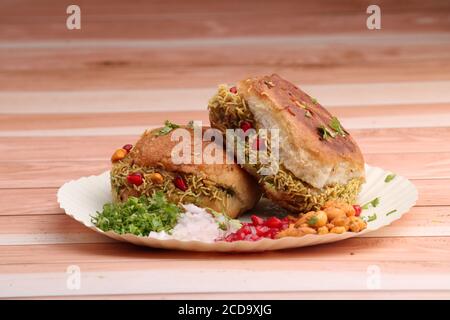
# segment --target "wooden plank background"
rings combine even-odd
[[[0,2],[0,217],[0,297],[45,298],[290,298],[450,298],[450,2],[443,0],[376,1],[382,11],[382,29],[373,31],[366,29],[366,8],[372,1],[266,1],[248,0],[210,1],[204,0],[182,1],[110,1],[5,0]],[[206,102],[218,83],[233,83],[247,76],[277,72],[311,93],[341,119],[361,146],[367,163],[382,167],[408,177],[419,189],[418,203],[401,221],[364,237],[315,247],[256,254],[212,254],[153,250],[116,242],[96,234],[67,217],[56,202],[56,190],[66,181],[108,170],[110,153],[119,146],[135,141],[143,129],[160,125],[166,118],[181,123],[194,119],[207,122]],[[73,3],[80,5],[82,14],[81,30],[66,30],[66,7]],[[67,268],[74,265],[82,269],[80,290],[69,290]],[[379,271],[381,281],[378,289],[367,285],[373,268]]]

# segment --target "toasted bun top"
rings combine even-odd
[[[142,167],[157,167],[162,168],[170,172],[204,175],[210,180],[222,185],[229,187],[236,191],[236,197],[245,199],[246,195],[256,196],[259,192],[257,185],[249,175],[235,163],[233,159],[228,157],[222,146],[217,145],[213,146],[223,151],[223,159],[222,163],[216,164],[210,164],[205,161],[199,164],[194,164],[194,130],[181,125],[180,129],[184,129],[190,133],[191,143],[191,162],[187,164],[175,164],[172,160],[172,151],[176,150],[180,151],[182,148],[174,149],[183,140],[179,139],[172,141],[172,135],[176,133],[176,129],[164,135],[156,134],[163,128],[158,128],[144,133],[135,145],[129,155],[133,159],[134,163]],[[204,155],[211,152],[214,142],[203,141],[202,146]],[[211,128],[202,127],[202,137],[206,130]],[[209,152],[207,149],[209,145]]]
[[[238,92],[246,101],[255,118],[256,126],[260,128],[280,128],[280,160],[282,164],[300,179],[317,188],[321,188],[326,185],[338,183],[344,184],[353,178],[359,177],[364,178],[364,161],[360,149],[350,135],[342,127],[341,135],[334,130],[332,123],[338,119],[333,119],[333,115],[307,94],[291,83],[285,80],[276,74],[273,75],[246,79],[238,83]],[[324,127],[327,132],[324,138]]]

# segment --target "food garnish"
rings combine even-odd
[[[165,126],[155,134],[158,136],[165,135],[169,133],[173,130],[179,128],[180,126],[171,122],[168,120],[165,121]]]
[[[353,205],[353,207],[355,211],[355,216],[360,216],[360,215],[362,211],[362,209],[360,205]]]
[[[297,237],[309,234],[322,234],[335,233],[340,234],[348,231],[355,232],[359,232],[365,229],[367,226],[366,222],[361,218],[357,216],[354,206],[342,202],[334,201],[328,201],[319,211],[311,211],[298,217],[299,218],[290,217],[288,228],[284,229],[276,235],[276,238],[281,238],[290,236]]]
[[[377,219],[377,216],[375,212],[374,214],[366,217],[367,222],[371,222]]]
[[[372,200],[368,202],[361,207],[363,210],[367,210],[370,206],[374,207],[374,208],[378,206],[379,202],[380,202],[379,197],[377,197]]]
[[[162,184],[164,182],[164,178],[160,173],[156,172],[151,174],[150,175],[150,179],[153,183],[158,184]]]
[[[234,94],[237,94],[237,88],[234,86],[230,88],[229,91]]]
[[[130,152],[133,147],[133,145],[131,144],[127,144],[125,145],[121,148],[127,151],[128,154]]]
[[[100,229],[104,231],[113,231],[119,234],[124,234],[129,233],[140,236],[146,236],[152,231],[158,232],[163,231],[170,232],[175,225],[180,214],[181,210],[177,205],[168,202],[162,193],[158,192],[151,197],[142,196],[138,198],[134,197],[129,197],[127,201],[122,203],[109,203],[104,205],[102,212],[97,212],[97,216],[92,218],[92,222]]]
[[[185,180],[180,176],[177,176],[173,181],[175,186],[179,189],[183,191],[185,191],[189,188],[188,187]]]
[[[337,134],[327,128],[325,125],[323,125],[318,128],[318,129],[321,136],[323,140],[328,140],[330,138],[335,138],[336,135]]]
[[[312,117],[312,115],[310,111],[309,110],[305,110],[305,114],[304,112],[305,117],[310,118]]]
[[[246,222],[242,223],[242,227],[235,232],[230,234],[223,239],[227,242],[231,242],[243,240],[250,241],[255,241],[260,240],[263,238],[267,238],[274,239],[278,233],[288,227],[289,221],[287,217],[280,219],[274,216],[270,217],[265,220],[262,218],[252,214],[251,219],[252,222]]]
[[[390,174],[388,175],[387,175],[384,181],[386,182],[384,183],[388,183],[393,180],[396,176],[396,174]]]
[[[333,117],[331,121],[329,126],[339,135],[343,137],[347,136],[345,131],[342,127],[340,122],[337,117]]]
[[[245,132],[252,128],[253,127],[251,123],[247,121],[242,121],[240,125],[240,129],[241,129]]]
[[[128,152],[125,149],[121,148],[122,149],[117,149],[112,156],[111,159],[112,162],[116,162],[121,160],[125,158]]]
[[[388,216],[398,211],[395,209],[393,210],[389,211],[391,212],[386,213],[386,216]]]

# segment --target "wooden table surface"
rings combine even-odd
[[[382,11],[382,30],[366,29],[366,8],[373,1],[266,1],[148,1],[76,1],[82,9],[82,29],[69,31],[65,28],[66,7],[73,2],[56,0],[38,1],[0,1],[0,297],[129,298],[450,298],[450,3],[446,1],[377,1]],[[338,116],[360,145],[367,163],[387,169],[410,178],[420,191],[417,205],[399,221],[367,236],[322,246],[254,254],[213,254],[155,250],[112,241],[89,230],[65,215],[56,202],[56,190],[66,181],[108,170],[111,152],[126,143],[133,143],[145,128],[160,125],[166,118],[176,122],[186,122],[192,119],[207,121],[206,105],[217,84],[234,82],[249,75],[257,75],[276,72],[298,84]],[[79,289],[74,283],[77,269],[82,273]]]

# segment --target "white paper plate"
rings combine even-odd
[[[117,240],[150,247],[170,249],[197,251],[236,252],[252,252],[309,246],[333,242],[361,235],[373,231],[390,224],[394,221],[400,219],[402,215],[409,211],[416,201],[418,196],[417,190],[411,182],[402,176],[397,176],[389,183],[385,183],[385,177],[391,173],[379,168],[366,165],[366,181],[358,198],[358,203],[364,204],[379,196],[380,202],[376,208],[372,208],[363,211],[362,216],[368,216],[376,213],[377,219],[368,223],[367,229],[359,233],[347,232],[343,234],[307,235],[300,237],[288,237],[276,240],[264,239],[254,242],[248,241],[226,242],[222,241],[211,243],[196,241],[164,240],[136,236],[131,234],[120,235],[111,231],[105,232],[95,227],[91,221],[91,217],[95,215],[97,211],[101,211],[104,204],[111,201],[111,190],[109,176],[109,171],[97,176],[84,177],[64,184],[58,191],[57,198],[61,208],[65,210],[66,214],[95,231]],[[386,214],[393,210],[398,210],[387,216]],[[244,215],[242,219],[246,220]]]

